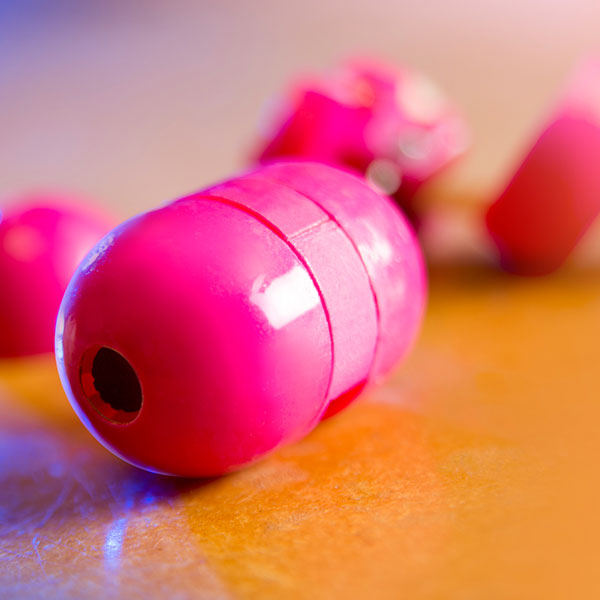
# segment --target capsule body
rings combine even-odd
[[[408,224],[391,203],[353,176],[320,164],[284,163],[262,168],[177,201],[124,223],[103,239],[81,265],[64,298],[57,327],[57,357],[63,383],[74,408],[93,434],[106,446],[127,461],[152,471],[185,476],[206,476],[224,473],[249,463],[282,444],[301,438],[325,416],[334,413],[355,398],[366,384],[381,377],[405,354],[418,332],[424,305],[425,281],[420,251]]]
[[[82,258],[113,225],[107,217],[83,206],[82,202],[56,194],[38,193],[13,198],[0,208],[0,358],[23,356],[53,351],[56,318],[62,297],[71,278]]]
[[[503,192],[491,205],[486,216],[487,228],[498,249],[500,262],[505,269],[524,275],[542,275],[553,271],[563,264],[600,212],[600,172],[598,168],[600,153],[600,59],[583,62],[574,73],[567,85],[561,99],[548,122]]]

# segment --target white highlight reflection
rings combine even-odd
[[[386,159],[375,159],[369,165],[366,172],[366,179],[378,192],[390,195],[396,193],[400,186],[401,182],[401,171],[394,162]]]
[[[119,566],[121,551],[125,532],[127,525],[127,518],[121,518],[114,521],[109,530],[106,536],[103,548],[104,560],[107,567],[111,569],[115,569]]]
[[[369,230],[370,234],[369,239],[362,243],[358,244],[358,248],[361,255],[367,264],[383,266],[390,264],[394,259],[394,250],[390,243],[378,230],[368,223],[365,223],[365,228]]]
[[[253,283],[249,301],[260,309],[274,329],[279,329],[287,325],[316,307],[320,301],[319,295],[315,286],[307,271],[300,265],[296,265],[288,272],[274,279],[269,283],[265,283],[266,275],[259,276]]]

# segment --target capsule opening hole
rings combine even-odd
[[[84,356],[81,369],[81,382],[84,393],[89,401],[99,414],[109,420],[121,423],[127,423],[134,420],[139,413],[142,405],[142,391],[140,382],[135,371],[127,359],[118,352],[110,348],[101,347],[85,354]]]

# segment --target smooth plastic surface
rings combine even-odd
[[[332,165],[355,169],[366,176],[370,183],[380,191],[393,196],[413,221],[417,220],[413,198],[420,185],[464,152],[468,143],[467,129],[463,121],[438,88],[421,73],[405,68],[396,68],[380,62],[364,60],[347,61],[325,76],[304,78],[293,83],[268,117],[268,125],[258,153],[261,163],[293,157],[319,161]]]
[[[591,60],[582,64],[573,75],[555,112],[505,190],[489,208],[486,219],[488,230],[498,249],[502,266],[508,270],[527,275],[547,274],[561,266],[600,212],[600,60]]]
[[[401,213],[358,178],[326,166],[306,163],[264,168],[187,197],[124,223],[104,238],[83,262],[64,296],[57,328],[57,358],[63,384],[75,409],[88,428],[104,445],[129,462],[153,471],[186,476],[209,476],[233,470],[310,431],[323,416],[337,412],[382,372],[380,355],[387,368],[402,357],[417,333],[425,302],[425,278],[419,248]],[[382,313],[389,323],[405,323],[407,327],[395,331],[396,337],[382,335]],[[342,211],[323,200],[331,194],[347,200]],[[343,224],[352,215],[370,235]],[[140,396],[131,377],[131,371],[138,377]]]
[[[425,277],[421,251],[411,227],[391,202],[372,189],[365,188],[364,180],[336,169],[321,168],[311,163],[280,163],[267,166],[260,171],[260,176],[288,185],[313,200],[345,231],[359,254],[369,276],[372,289],[376,299],[378,315],[378,342],[370,376],[375,379],[384,377],[410,348],[418,333],[425,299]]]
[[[93,246],[113,225],[106,216],[96,213],[81,201],[52,194],[37,193],[11,199],[0,207],[0,357],[14,357],[53,351],[56,318],[61,300],[69,281],[83,257]]]

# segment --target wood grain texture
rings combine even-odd
[[[182,481],[148,474],[120,462],[99,446],[76,420],[62,392],[50,357],[0,363],[0,596],[10,598],[156,597],[187,598],[542,598],[595,597],[600,591],[594,572],[598,559],[597,475],[599,398],[596,340],[600,317],[600,280],[596,271],[571,270],[543,280],[523,280],[468,266],[432,272],[431,297],[424,332],[410,360],[382,387],[371,391],[364,400],[324,424],[304,440],[239,473],[209,481]]]

